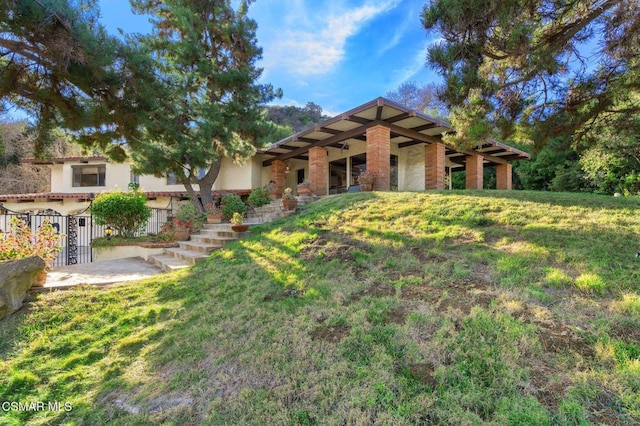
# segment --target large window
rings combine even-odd
[[[73,174],[73,178],[72,187],[96,187],[105,186],[106,166],[104,165],[84,165],[80,166],[72,166]]]

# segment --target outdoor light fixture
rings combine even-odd
[[[113,233],[113,229],[109,224],[104,230],[104,234],[106,235],[108,241],[109,240],[110,240]]]

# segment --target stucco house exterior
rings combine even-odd
[[[349,187],[357,184],[356,177],[363,170],[373,171],[378,176],[374,184],[374,190],[416,190],[447,189],[450,174],[459,170],[466,170],[466,188],[471,189],[482,189],[483,168],[497,167],[497,189],[508,190],[512,187],[512,161],[530,158],[529,154],[493,140],[482,141],[472,150],[460,150],[442,143],[442,134],[454,131],[446,122],[423,114],[383,98],[378,98],[275,143],[260,152],[243,164],[235,164],[230,160],[224,159],[214,190],[217,195],[231,192],[246,196],[253,189],[275,181],[277,194],[281,194],[286,187],[294,188],[304,180],[310,181],[312,193],[319,196],[347,191]],[[0,202],[8,209],[19,212],[50,209],[64,215],[86,210],[94,194],[119,187],[126,190],[130,182],[136,182],[149,199],[149,206],[157,208],[169,208],[172,201],[186,196],[185,188],[169,176],[134,176],[128,163],[115,163],[102,156],[53,158],[45,160],[29,159],[23,161],[37,164],[49,164],[51,168],[51,193],[0,195]]]

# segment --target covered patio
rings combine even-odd
[[[277,142],[262,151],[264,168],[271,168],[270,175],[276,186],[277,193],[281,194],[285,187],[309,180],[313,194],[322,195],[347,191],[350,186],[357,185],[357,175],[366,169],[377,174],[373,190],[414,190],[445,189],[449,187],[451,174],[458,170],[466,170],[466,189],[483,189],[483,172],[485,167],[496,167],[497,181],[496,189],[512,190],[512,170],[511,161],[529,159],[529,154],[493,140],[485,140],[469,151],[459,150],[442,142],[443,134],[454,131],[448,123],[407,108],[390,100],[381,97]]]

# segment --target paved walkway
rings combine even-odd
[[[46,284],[40,288],[44,290],[57,289],[63,289],[82,284],[103,285],[142,279],[163,273],[161,269],[145,261],[139,257],[120,259],[53,268],[48,272]]]

